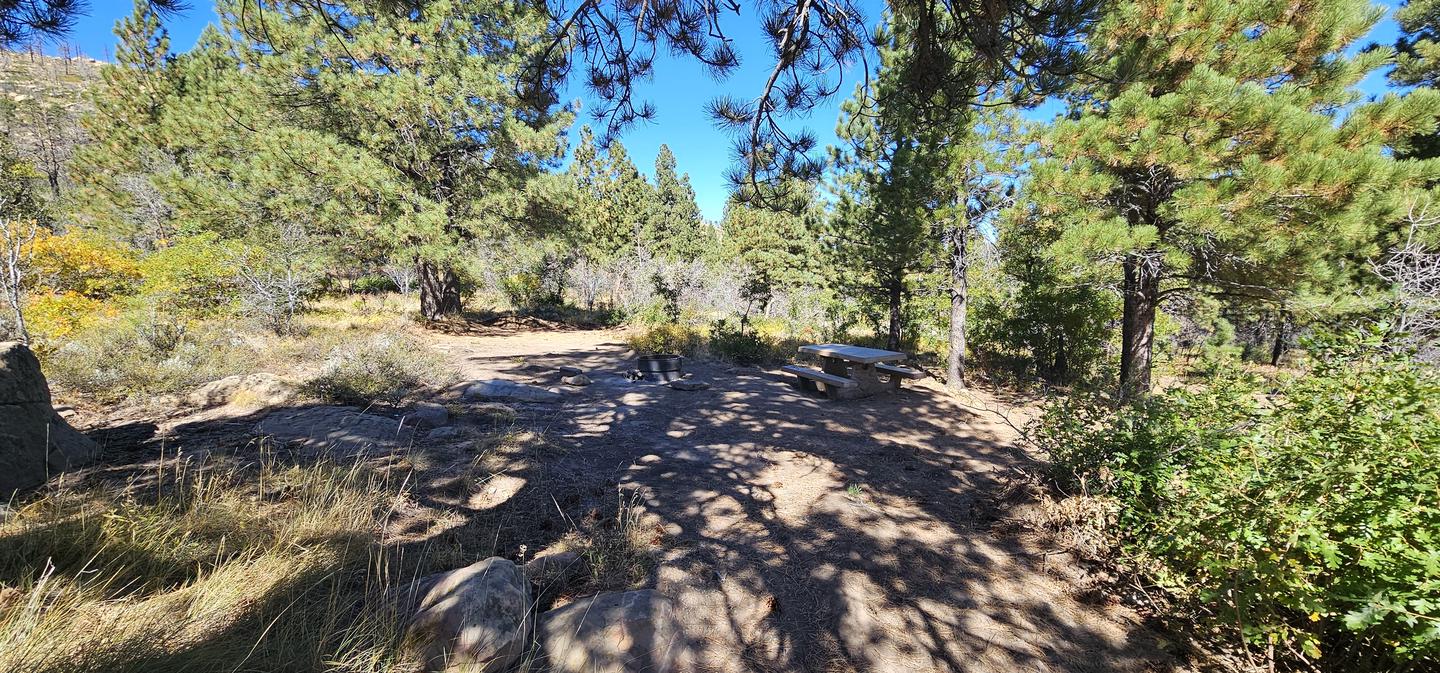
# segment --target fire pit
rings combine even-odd
[[[681,363],[683,358],[677,355],[669,354],[657,354],[639,357],[637,361],[637,370],[646,380],[666,382],[678,380],[682,377]]]

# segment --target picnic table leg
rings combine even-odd
[[[868,394],[872,394],[884,391],[889,387],[887,383],[881,380],[879,373],[873,364],[867,364],[855,363],[851,369],[850,377],[858,383],[861,390]]]
[[[826,357],[822,357],[822,371],[829,374],[849,378],[850,376],[850,367],[848,362],[838,358]]]

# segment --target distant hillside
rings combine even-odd
[[[78,120],[90,108],[84,93],[98,78],[103,62],[89,57],[58,57],[29,52],[0,51],[0,130],[9,138],[17,153],[43,173],[51,196],[59,197],[70,184],[66,167],[75,150],[86,138]]]
[[[0,51],[0,92],[11,105],[39,100],[58,103],[67,107],[82,104],[84,92],[99,75],[100,69],[104,62],[84,56],[66,58],[26,52]]]

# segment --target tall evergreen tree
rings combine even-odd
[[[750,206],[733,197],[727,204],[722,221],[722,227],[727,255],[741,264],[743,277],[743,294],[763,312],[779,289],[815,285],[819,278],[819,254],[818,233],[824,215],[817,203],[800,214]]]
[[[630,252],[642,247],[648,248],[645,236],[648,221],[656,200],[655,189],[639,171],[632,161],[624,145],[617,140],[611,142],[607,148],[608,162],[607,192],[605,197],[611,220],[607,230],[617,248],[615,254]],[[649,249],[652,254],[657,251]]]
[[[419,268],[421,314],[430,319],[458,313],[462,309],[458,268],[467,242],[496,232],[553,220],[549,196],[554,185],[539,179],[543,168],[557,160],[563,148],[560,132],[570,121],[569,113],[554,114],[550,87],[526,85],[537,70],[552,66],[538,57],[550,40],[544,15],[529,5],[498,0],[436,0],[402,13],[388,3],[223,0],[217,8],[233,51],[242,61],[242,68],[261,82],[265,98],[289,140],[298,145],[329,146],[350,155],[358,168],[350,173],[351,199],[376,215],[376,227],[361,234],[413,259]]]
[[[619,218],[609,202],[613,189],[613,181],[605,158],[596,145],[592,130],[588,125],[581,127],[568,173],[574,194],[571,206],[573,225],[568,237],[577,242],[580,256],[589,260],[602,263],[612,261],[624,248],[629,232],[619,225]]]
[[[654,175],[655,197],[649,217],[647,230],[643,237],[647,246],[660,256],[677,259],[692,259],[700,256],[711,247],[714,237],[705,235],[707,227],[702,219],[688,175],[677,175],[675,157],[668,145],[662,144],[657,152]]]
[[[989,69],[963,44],[947,45],[945,53],[930,55],[946,64],[948,86],[920,96],[910,81],[923,66],[910,48],[925,20],[902,14],[892,15],[881,37],[881,62],[870,89],[859,89],[846,110],[850,117],[840,134],[858,148],[849,162],[883,179],[870,181],[869,193],[876,207],[884,200],[891,201],[890,212],[915,220],[902,227],[902,231],[922,235],[926,240],[912,242],[909,252],[917,265],[932,261],[943,267],[950,304],[948,333],[947,384],[955,389],[964,386],[969,304],[968,284],[971,249],[980,227],[989,224],[1008,201],[1011,189],[1005,176],[1007,140],[1016,133],[1016,123],[1005,107],[1023,100],[1023,80]],[[899,308],[892,306],[892,335],[898,327]]]
[[[913,290],[915,277],[933,267],[938,249],[930,234],[936,184],[930,179],[934,176],[930,147],[904,130],[905,118],[881,113],[874,99],[858,86],[855,97],[843,104],[837,135],[847,146],[830,150],[837,171],[836,192],[839,197],[824,239],[836,264],[835,281],[858,295],[876,300],[886,308],[887,347],[894,351],[902,346],[905,305]]]
[[[171,155],[166,149],[161,123],[168,101],[179,92],[171,66],[170,40],[152,3],[136,0],[133,13],[117,23],[115,61],[101,69],[101,80],[91,91],[92,110],[81,121],[91,142],[78,150],[71,170],[77,187],[72,214],[81,225],[96,228],[145,248],[170,236],[167,218],[146,217],[145,211],[159,196],[150,178],[171,163]]]
[[[1395,46],[1397,53],[1396,64],[1390,75],[1391,83],[1399,86],[1436,88],[1440,81],[1440,0],[1408,0],[1395,13],[1394,17],[1402,33]],[[1440,157],[1440,134],[1430,133],[1409,138],[1400,149],[1404,156],[1423,158]]]
[[[1120,386],[1122,395],[1132,396],[1149,391],[1156,314],[1164,298],[1179,292],[1208,291],[1272,301],[1300,280],[1334,273],[1334,249],[1364,245],[1391,204],[1390,194],[1417,180],[1418,165],[1392,160],[1383,149],[1397,138],[1434,127],[1438,97],[1423,91],[1360,105],[1354,85],[1390,58],[1388,49],[1347,56],[1344,50],[1366,34],[1382,13],[1377,7],[1348,0],[1322,0],[1301,5],[1254,0],[1205,0],[1187,3],[1133,0],[1114,5],[1089,40],[1097,61],[1094,76],[1072,94],[1072,115],[1053,126],[1043,144],[1050,158],[1037,167],[1036,191],[1042,217],[1065,224],[1054,253],[1077,261],[1114,261],[1120,266],[1123,304]]]

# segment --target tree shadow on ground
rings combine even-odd
[[[855,401],[833,402],[802,394],[773,372],[710,362],[686,362],[696,379],[711,382],[711,389],[692,393],[623,379],[633,355],[619,342],[534,356],[469,355],[465,362],[508,379],[556,384],[561,365],[591,372],[595,385],[566,391],[560,404],[516,404],[514,421],[498,424],[475,404],[460,404],[462,439],[441,444],[422,439],[368,454],[374,469],[406,473],[414,507],[397,513],[387,543],[414,562],[413,574],[452,569],[495,554],[518,560],[575,535],[593,536],[634,512],[633,525],[653,529],[655,569],[635,584],[659,588],[681,606],[701,670],[810,671],[1088,671],[1173,670],[1176,664],[1156,647],[1151,633],[1111,607],[1084,603],[1048,569],[1042,550],[995,525],[1014,515],[1008,476],[1029,461],[998,420],[924,386]],[[178,426],[165,435],[111,448],[100,469],[117,474],[161,455],[205,451],[251,460],[256,445],[235,428],[251,427],[271,411]],[[321,457],[308,450],[276,450],[271,459],[304,465]]]

